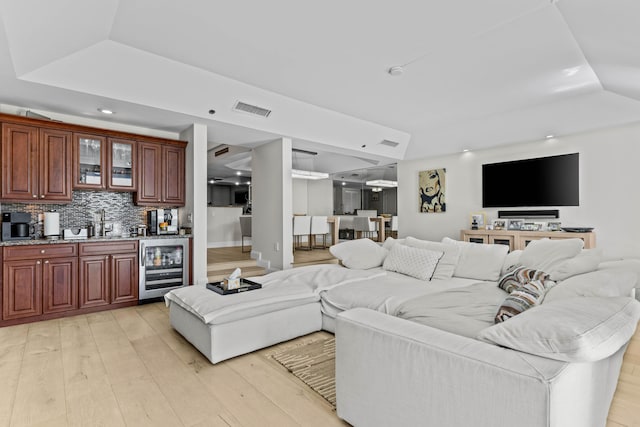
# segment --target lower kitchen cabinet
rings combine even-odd
[[[2,316],[0,325],[9,325],[132,305],[138,304],[138,241],[132,241],[45,244],[6,246],[0,252]]]
[[[121,242],[107,242],[85,243],[79,244],[80,262],[80,308],[93,307],[118,303],[138,301],[138,262],[137,241],[123,241]]]
[[[77,279],[78,275],[77,264],[77,244],[60,244],[45,247],[41,245],[36,245],[5,247],[3,251],[2,312],[2,320],[12,320],[47,314],[70,311],[78,308]]]

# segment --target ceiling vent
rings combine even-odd
[[[235,105],[233,109],[237,111],[248,113],[254,115],[260,116],[266,118],[271,114],[271,110],[253,105],[238,101]]]
[[[398,142],[393,141],[385,139],[379,144],[394,148],[400,145]]]
[[[216,158],[217,157],[225,154],[229,152],[229,148],[228,146],[214,152]]]

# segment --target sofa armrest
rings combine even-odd
[[[610,359],[619,358],[616,374],[623,352],[597,363],[571,364],[543,358],[503,348],[366,309],[353,309],[338,315],[336,327],[336,392],[338,416],[356,426],[425,425],[493,427],[497,425],[538,426],[604,426],[617,377],[611,382]]]

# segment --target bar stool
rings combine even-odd
[[[295,252],[296,248],[307,250],[311,250],[311,216],[301,216],[297,215],[293,217],[293,227],[294,249]],[[308,242],[308,247],[303,248],[300,244],[301,238],[306,235]],[[296,247],[296,242],[298,244]]]
[[[319,248],[326,249],[326,239],[329,234],[330,230],[329,224],[327,221],[327,216],[311,216],[311,229],[310,233],[313,239],[314,243],[313,248]],[[316,241],[316,236],[322,235],[323,244],[320,246],[315,245]]]

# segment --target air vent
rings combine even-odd
[[[386,139],[379,143],[382,145],[388,146],[394,148],[401,144],[398,144],[400,143],[394,141],[388,140],[386,140]]]
[[[220,156],[229,152],[229,148],[228,146],[219,150],[214,153],[216,158],[217,157]]]
[[[271,110],[253,105],[238,101],[235,105],[233,109],[237,111],[245,112],[251,114],[260,116],[266,118],[271,114]]]

